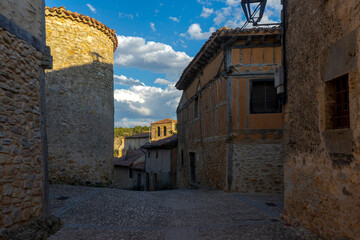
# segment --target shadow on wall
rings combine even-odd
[[[48,144],[49,150],[49,175],[50,183],[84,184],[87,185],[108,185],[111,183],[113,168],[114,120],[113,89],[113,65],[99,62],[103,57],[96,53],[92,53],[94,59],[93,63],[46,72],[46,99]]]

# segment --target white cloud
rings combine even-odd
[[[163,89],[157,87],[143,86],[133,86],[129,89],[118,89],[114,91],[115,121],[116,122],[132,121],[144,122],[155,121],[166,118],[176,118],[176,109],[182,92],[176,89],[172,83]]]
[[[119,13],[119,18],[125,18],[134,19],[134,16],[132,14],[128,14],[120,12]]]
[[[178,34],[182,37],[185,37],[187,35],[184,33]]]
[[[96,13],[96,9],[91,5],[89,3],[85,5],[94,13]]]
[[[170,15],[169,19],[173,20],[175,22],[179,22],[179,19],[176,17],[171,17]]]
[[[118,47],[115,53],[114,58],[114,64],[119,66],[126,67],[132,67],[139,68],[145,70],[149,70],[156,73],[163,73],[167,74],[167,78],[170,78],[169,75],[176,75],[175,78],[179,75],[192,59],[184,52],[176,51],[169,45],[157,42],[150,41],[146,42],[145,38],[135,37],[118,36]]]
[[[225,7],[227,8],[223,8],[219,10],[218,10],[215,12],[216,16],[213,21],[217,25],[219,25],[226,21],[229,16],[230,16],[232,11],[231,7]]]
[[[119,75],[114,75],[114,83],[117,84],[128,86],[144,86],[146,85],[138,80],[136,80],[130,77],[131,78],[127,78],[127,77],[123,75],[117,76]]]
[[[214,11],[213,8],[207,8],[203,6],[201,15],[200,16],[204,18],[208,18]]]
[[[233,7],[236,7],[240,4],[241,0],[226,0],[226,4]]]
[[[169,85],[171,82],[165,79],[159,78],[158,78],[153,82],[161,85]]]
[[[216,31],[217,30],[213,27],[212,26],[209,30],[209,32],[202,32],[202,30],[199,24],[195,23],[190,26],[187,32],[189,33],[191,39],[193,39],[200,40],[209,38],[212,32]]]
[[[155,26],[156,25],[152,22],[150,22],[150,26],[153,31],[156,31]]]

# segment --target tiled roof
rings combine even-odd
[[[215,56],[222,50],[222,44],[227,43],[235,34],[239,37],[245,37],[253,35],[265,35],[276,34],[281,35],[280,27],[265,28],[257,27],[259,28],[243,29],[238,28],[234,29],[227,27],[223,27],[214,32],[213,32],[209,39],[205,43],[197,54],[185,69],[182,74],[176,85],[175,85],[177,89],[182,90],[186,89],[188,86],[194,79],[212,59]]]
[[[113,43],[113,49],[114,53],[117,47],[118,43],[117,37],[115,33],[115,30],[109,28],[104,24],[103,24],[95,19],[88,16],[67,10],[63,6],[61,7],[52,7],[54,8],[46,7],[45,10],[45,15],[48,16],[55,16],[61,18],[66,18],[70,19],[74,21],[81,22],[85,24],[87,24],[93,27],[98,29],[108,36]]]
[[[126,155],[121,157],[122,158],[114,158],[114,165],[117,166],[128,167],[132,166],[133,163],[137,160],[144,155],[144,152],[140,149],[133,150],[129,149]]]
[[[143,133],[138,133],[131,136],[127,136],[126,139],[133,138],[149,138],[150,132],[141,132]]]
[[[142,147],[142,148],[147,149],[157,148],[158,149],[165,148],[163,149],[171,148],[177,146],[178,140],[177,135],[175,135],[156,141],[152,141],[152,142],[144,144]]]
[[[171,123],[177,123],[177,120],[169,119],[171,118],[167,118],[153,123],[151,123],[151,125],[156,124]]]
[[[134,163],[131,168],[137,170],[144,170],[145,166],[145,162],[143,161],[144,162]]]

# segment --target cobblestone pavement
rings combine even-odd
[[[52,214],[60,217],[64,223],[62,229],[50,237],[50,239],[131,239],[182,239],[186,240],[199,239],[244,239],[249,240],[262,239],[266,240],[293,239],[317,239],[315,236],[303,230],[296,229],[284,225],[279,219],[283,203],[281,195],[248,194],[228,193],[212,190],[176,190],[149,192],[129,191],[114,189],[58,185],[51,185],[50,190],[50,203]]]

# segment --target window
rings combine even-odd
[[[250,113],[280,113],[281,111],[281,107],[279,103],[279,99],[274,86],[274,81],[269,79],[270,80],[263,79],[265,80],[252,80],[251,83],[251,88],[250,109]]]
[[[158,127],[158,134],[156,135],[160,136],[161,132],[160,131],[160,127]]]
[[[348,128],[350,127],[349,108],[349,95],[348,78],[348,74],[337,78],[330,81],[326,83],[326,95],[327,93],[326,105],[327,127],[329,129],[337,129]]]
[[[133,178],[133,174],[132,169],[129,169],[129,178]]]
[[[164,136],[166,136],[166,126],[164,126]]]
[[[150,151],[148,151],[148,158],[150,158]]]
[[[158,158],[158,151],[156,151],[156,158]]]
[[[198,97],[196,97],[194,101],[194,118],[198,118]]]
[[[154,175],[154,184],[156,185],[158,182],[158,177],[156,172]]]

